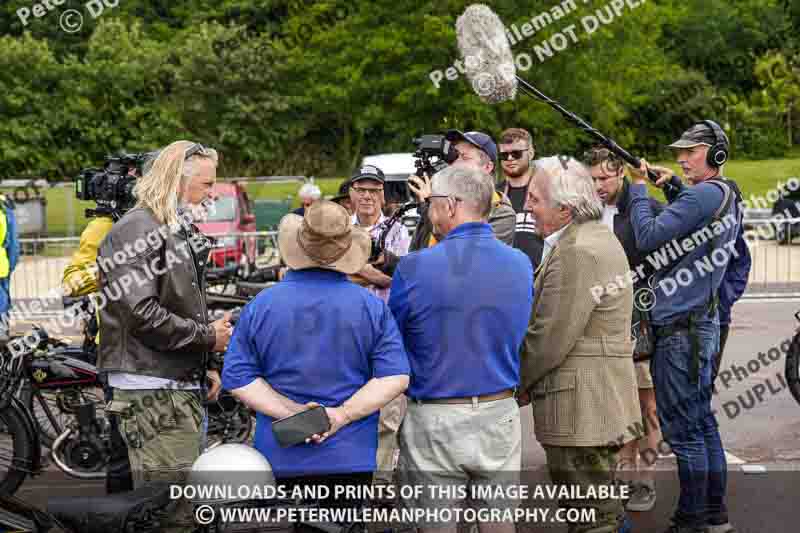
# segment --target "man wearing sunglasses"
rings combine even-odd
[[[457,130],[450,130],[444,136],[451,144],[455,158],[449,165],[453,166],[462,166],[479,170],[494,177],[497,159],[497,147],[491,137],[485,133],[474,131],[463,133]],[[422,205],[419,209],[420,221],[411,244],[411,251],[423,249],[436,244],[443,236],[437,234],[428,216],[428,199],[431,194],[431,177],[420,178],[413,174],[409,179],[409,188]],[[488,221],[496,238],[509,245],[513,244],[516,220],[516,215],[506,195],[496,192],[492,199],[492,208]]]
[[[534,181],[538,179],[540,173],[534,161],[535,150],[530,133],[524,129],[516,128],[506,129],[501,135],[499,158],[502,172],[505,179],[499,183],[497,189],[507,195],[516,214],[516,225],[513,246],[524,252],[530,259],[534,269],[538,266],[541,260],[545,240],[536,231],[536,226],[532,215],[525,207],[528,191]]]

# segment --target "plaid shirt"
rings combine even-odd
[[[411,238],[407,229],[399,219],[393,226],[386,237],[385,246],[386,250],[399,257],[408,254]],[[382,224],[389,218],[382,214],[376,225],[370,227],[359,224],[357,215],[355,213],[352,217],[353,225],[361,227],[368,231],[368,232],[373,239],[378,239],[385,226]],[[382,288],[372,285],[366,288],[385,302],[388,302],[390,287]]]

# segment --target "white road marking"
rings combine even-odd
[[[726,456],[726,460],[729,465],[733,464],[734,465],[745,465],[746,463],[747,462],[730,453],[726,451],[725,454]]]

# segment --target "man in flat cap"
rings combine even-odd
[[[729,155],[729,141],[721,127],[713,121],[705,120],[692,126],[670,148],[676,149],[676,159],[691,187],[685,187],[667,168],[649,167],[659,175],[657,186],[670,181],[675,187],[668,197],[669,205],[658,215],[648,200],[645,173],[649,166],[644,160],[630,188],[630,207],[636,242],[645,254],[670,243],[677,248],[677,259],[660,264],[651,283],[655,300],[652,315],[656,344],[651,363],[660,426],[664,437],[676,455],[681,492],[670,533],[732,533],[725,502],[727,465],[715,415],[711,403],[716,360],[720,351],[720,323],[729,321],[730,308],[744,290],[749,272],[750,258],[742,236],[741,195],[735,183],[723,177],[721,170]]]

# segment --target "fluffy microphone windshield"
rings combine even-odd
[[[474,90],[482,100],[488,103],[497,103],[512,99],[516,96],[517,83],[515,63],[502,21],[489,7],[483,4],[473,4],[466,9],[456,22],[458,45],[463,59],[465,72]]]

